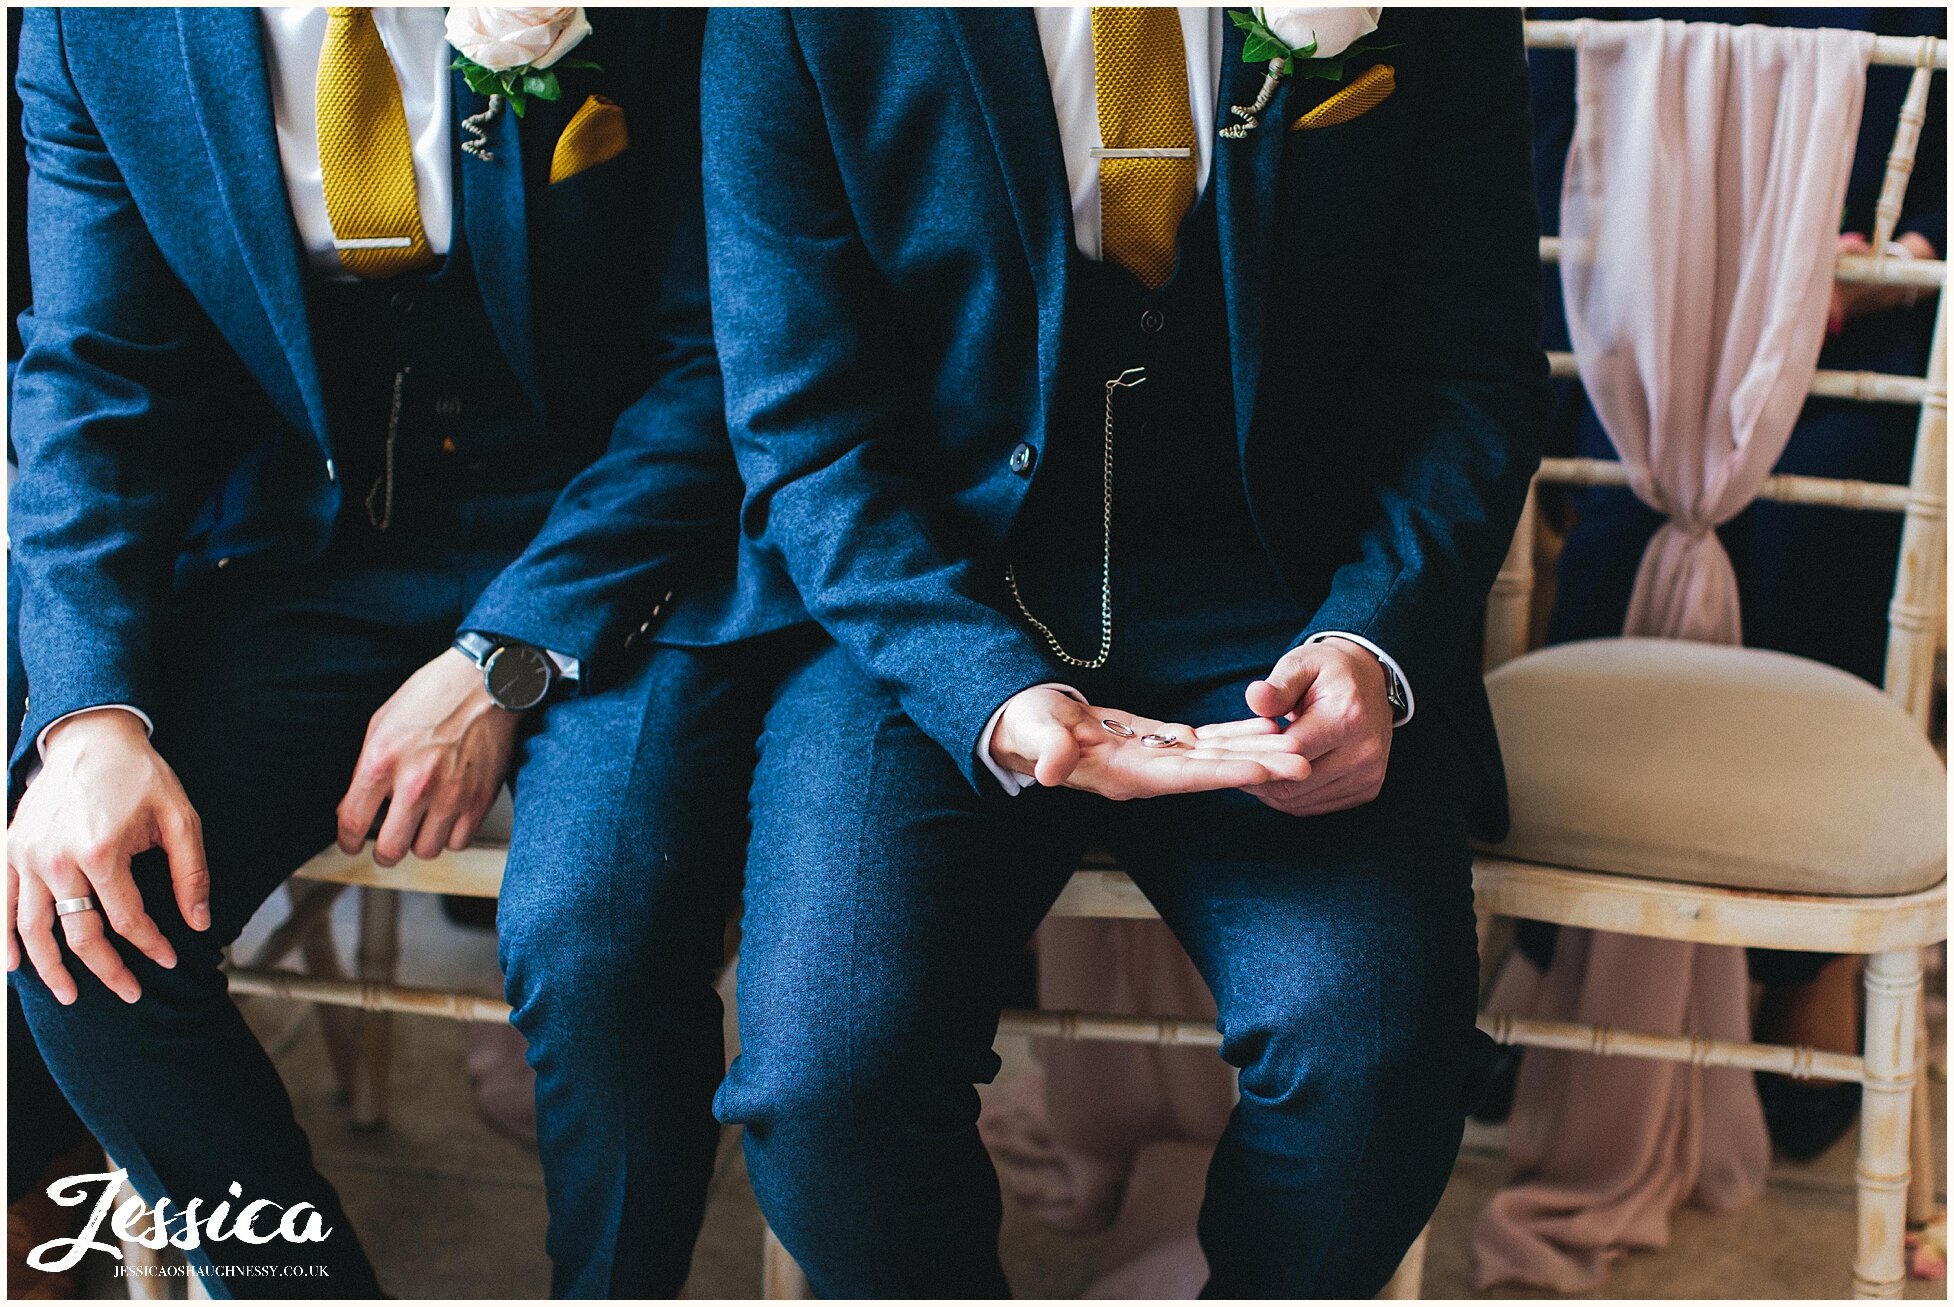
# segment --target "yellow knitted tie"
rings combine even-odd
[[[398,81],[368,8],[330,7],[318,70],[316,97],[318,146],[325,202],[342,265],[361,278],[383,279],[430,264],[435,257],[427,242],[418,203],[411,142]]]
[[[1104,256],[1127,268],[1150,290],[1168,281],[1175,267],[1177,231],[1195,196],[1195,139],[1179,14],[1175,8],[1093,7],[1091,16],[1098,118],[1103,152],[1100,159],[1102,247]],[[1185,150],[1182,157],[1120,157],[1117,151]]]

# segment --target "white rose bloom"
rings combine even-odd
[[[550,68],[592,32],[582,7],[452,7],[446,14],[446,39],[462,56],[491,71],[502,72],[525,67],[538,71]]]
[[[1382,10],[1378,7],[1271,7],[1256,10],[1261,22],[1291,48],[1302,51],[1315,41],[1316,49],[1307,57],[1330,58],[1342,53],[1358,40],[1376,29]]]

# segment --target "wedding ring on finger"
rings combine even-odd
[[[1101,726],[1110,733],[1121,738],[1133,738],[1137,733],[1130,727],[1117,719],[1102,719]]]
[[[56,917],[62,917],[96,910],[97,906],[96,902],[90,895],[73,898],[55,900],[54,907]]]
[[[1139,738],[1139,742],[1142,746],[1152,748],[1171,748],[1180,746],[1181,742],[1177,736],[1164,734],[1150,733]]]

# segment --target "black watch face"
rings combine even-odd
[[[526,710],[541,702],[550,689],[554,672],[544,651],[525,645],[506,645],[494,651],[484,664],[486,686],[492,698],[501,707],[514,711]]]

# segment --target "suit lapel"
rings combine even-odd
[[[964,63],[996,151],[1013,212],[1031,268],[1038,307],[1038,352],[1041,406],[1048,411],[1057,375],[1072,234],[1066,168],[1040,41],[1031,11],[1020,8],[970,8],[941,10]]]
[[[299,240],[286,196],[256,9],[183,7],[175,10],[189,102],[208,154],[224,209],[272,331],[290,366],[297,391],[314,436],[331,455],[325,404],[313,349],[301,272]]]
[[[1273,246],[1276,188],[1286,127],[1285,106],[1290,82],[1286,81],[1274,101],[1261,116],[1261,125],[1242,139],[1215,139],[1212,173],[1216,194],[1222,276],[1228,321],[1238,440],[1245,440],[1253,418],[1262,354]],[[1265,66],[1245,64],[1242,59],[1243,33],[1230,23],[1225,33],[1217,127],[1235,122],[1228,106],[1252,102],[1263,81]]]
[[[505,107],[485,129],[490,161],[456,151],[454,157],[459,179],[460,214],[479,289],[505,357],[539,416],[544,408],[533,330],[529,284],[524,171],[518,117]],[[470,137],[460,123],[486,106],[484,98],[468,89],[459,71],[452,75],[456,143]]]

